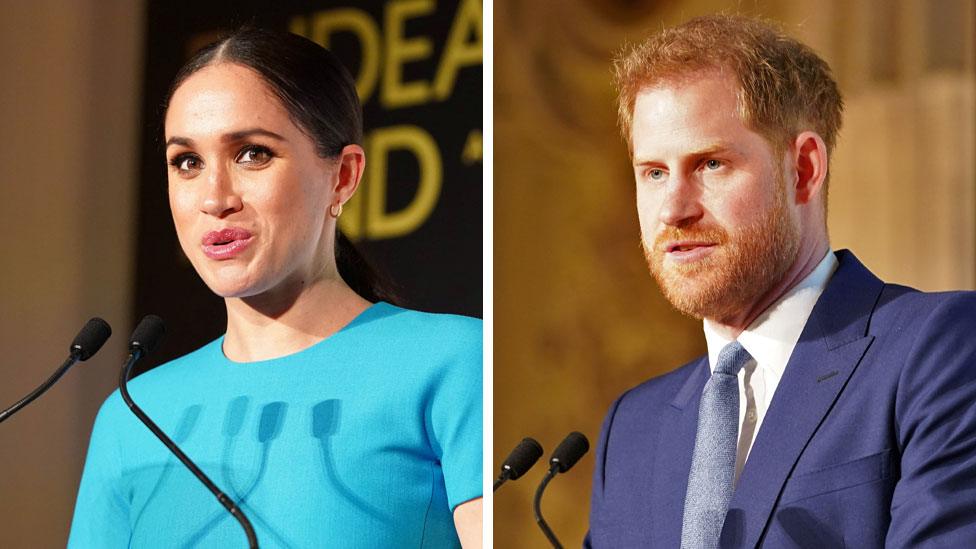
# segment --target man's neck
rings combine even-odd
[[[814,271],[829,250],[829,245],[825,240],[821,245],[802,248],[793,264],[781,279],[743,311],[728,318],[718,319],[709,319],[714,330],[730,340],[734,340],[771,306],[779,300]]]

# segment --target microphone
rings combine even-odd
[[[67,370],[77,362],[87,360],[97,352],[111,335],[111,329],[108,323],[100,318],[96,317],[89,320],[77,335],[69,348],[69,356],[66,360],[46,381],[25,397],[0,413],[0,422],[4,421],[48,390],[56,382],[60,379]]]
[[[574,431],[567,436],[559,445],[553,453],[550,459],[550,470],[557,469],[559,473],[565,473],[589,450],[589,443],[586,437],[582,433]]]
[[[534,511],[537,524],[555,549],[564,549],[544,519],[541,512],[541,500],[544,490],[552,479],[559,473],[566,473],[589,449],[589,443],[586,437],[581,433],[574,431],[567,436],[555,449],[550,459],[550,468],[537,489],[534,500]]]
[[[508,480],[516,480],[529,470],[543,454],[543,448],[536,440],[530,437],[526,437],[515,447],[503,463],[501,468],[501,472],[494,484],[493,492]]]
[[[145,316],[135,328],[130,338],[129,345],[130,352],[138,352],[139,354],[136,361],[143,356],[152,352],[162,339],[165,334],[165,325],[161,318],[155,315],[150,314]]]
[[[221,504],[241,525],[245,532],[250,549],[258,549],[257,539],[252,525],[239,507],[210,480],[206,475],[134,402],[128,392],[127,385],[134,364],[143,357],[154,350],[165,333],[165,327],[161,318],[154,315],[147,315],[142,319],[133,332],[129,342],[129,354],[123,366],[119,382],[121,396],[130,409],[146,426],[214,495]]]

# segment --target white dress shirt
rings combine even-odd
[[[816,303],[839,264],[832,250],[828,252],[812,272],[760,315],[737,339],[753,358],[739,372],[739,430],[735,477],[738,479],[793,350]],[[716,331],[714,323],[707,319],[703,323],[708,351],[709,367],[713,370],[720,351],[731,341]]]

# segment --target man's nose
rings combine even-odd
[[[681,175],[672,175],[666,184],[664,199],[660,211],[659,218],[662,223],[670,226],[681,227],[692,225],[702,218],[704,211],[701,202],[701,188],[693,178]]]
[[[223,218],[242,209],[243,203],[240,195],[237,191],[231,176],[225,168],[219,166],[211,169],[207,175],[206,181],[207,189],[200,209],[205,213],[219,218]]]

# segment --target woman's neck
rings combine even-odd
[[[223,345],[224,354],[231,360],[238,362],[249,362],[280,357],[303,350],[327,338],[340,330],[372,304],[359,296],[340,277],[316,279],[307,285],[302,282],[290,291],[283,291],[246,298],[226,298],[225,303],[227,308],[228,326]]]

